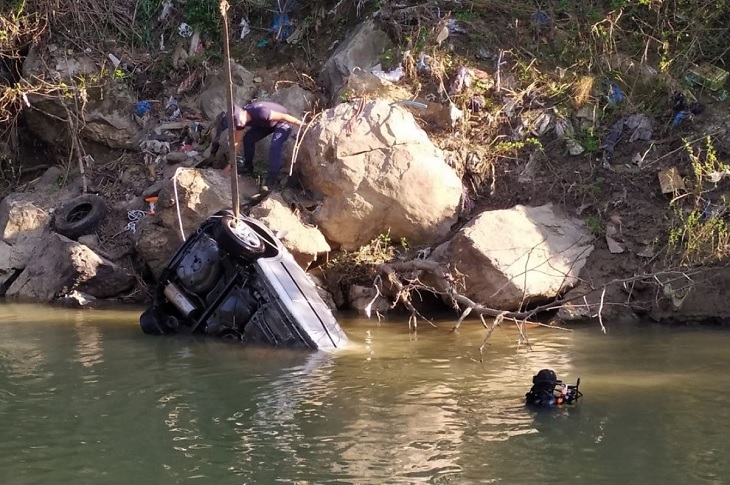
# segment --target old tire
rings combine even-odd
[[[53,225],[55,232],[71,239],[75,239],[83,235],[88,234],[95,229],[108,213],[108,207],[102,198],[96,195],[88,194],[79,197],[65,204],[55,211]]]
[[[235,218],[231,216],[224,216],[220,218],[219,223],[215,229],[215,238],[221,247],[231,255],[249,261],[253,261],[262,255],[265,250],[264,242],[255,231],[242,221],[235,224]]]

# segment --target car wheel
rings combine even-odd
[[[172,333],[169,328],[159,319],[156,311],[152,308],[149,308],[143,312],[140,317],[140,325],[144,333],[150,335],[163,335]]]
[[[236,223],[235,218],[230,216],[222,216],[216,230],[215,237],[220,246],[230,254],[241,257],[247,260],[253,261],[263,254],[265,250],[264,242],[253,229],[243,222]]]
[[[231,329],[226,329],[219,332],[218,337],[224,340],[239,342],[242,340],[242,335],[235,330]]]
[[[108,207],[102,198],[96,195],[88,194],[79,197],[65,204],[56,210],[54,215],[53,224],[55,232],[71,239],[75,239],[85,234],[92,232],[104,218],[108,212]]]

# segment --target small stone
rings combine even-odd
[[[254,77],[253,80],[254,83],[259,83],[263,82],[263,81],[262,77],[258,76],[256,77]]]

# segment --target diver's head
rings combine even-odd
[[[534,385],[539,382],[553,382],[557,381],[557,377],[554,371],[550,369],[543,369],[538,372],[538,374],[533,377],[532,381]]]

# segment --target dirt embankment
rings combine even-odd
[[[413,109],[431,138],[445,151],[467,187],[472,215],[480,210],[553,202],[584,221],[596,238],[595,249],[585,269],[585,289],[600,289],[607,282],[647,275],[625,284],[615,283],[586,297],[593,303],[605,300],[607,310],[627,305],[657,316],[724,317],[730,308],[715,296],[730,241],[725,222],[728,187],[725,175],[730,154],[727,83],[716,85],[696,73],[694,65],[721,67],[729,55],[712,40],[728,34],[727,14],[700,0],[689,7],[707,14],[690,31],[685,12],[666,6],[637,6],[630,2],[590,2],[572,7],[553,0],[539,10],[527,2],[414,2],[405,6],[392,2],[316,2],[277,14],[246,1],[231,11],[231,19],[238,28],[232,54],[258,77],[260,93],[272,92],[280,84],[295,83],[317,92],[319,71],[336,44],[363,18],[376,12],[377,23],[390,34],[395,46],[382,53],[381,66],[385,73],[401,65],[403,72],[397,83],[410,99],[428,106],[427,110]],[[171,9],[165,18],[161,4],[130,18],[132,28],[104,21],[104,29],[129,32],[112,43],[76,21],[68,21],[80,31],[73,37],[56,30],[60,24],[32,24],[32,34],[23,42],[57,42],[71,50],[83,50],[103,61],[112,50],[123,61],[113,72],[134,88],[139,99],[163,100],[179,92],[193,93],[220,59],[218,18],[201,7],[218,3],[201,1]],[[117,176],[124,164],[139,163],[135,154],[98,151],[96,183],[120,199],[137,188],[140,179],[124,180]],[[78,2],[55,17],[80,18],[92,21],[101,14],[97,6],[83,10],[87,2]],[[201,33],[199,48],[176,32],[185,20]],[[21,181],[22,171],[12,167],[3,169],[8,188]],[[659,180],[676,169],[675,186],[663,191]],[[24,120],[7,115],[8,126],[17,130]],[[690,39],[673,42],[671,33],[686,32]],[[368,95],[361,92],[348,92],[339,100]],[[643,126],[636,116],[644,115],[650,127]],[[115,7],[130,17],[123,2]],[[642,19],[652,18],[651,29]],[[61,147],[61,161],[68,156]],[[44,15],[41,7],[33,15]]]

